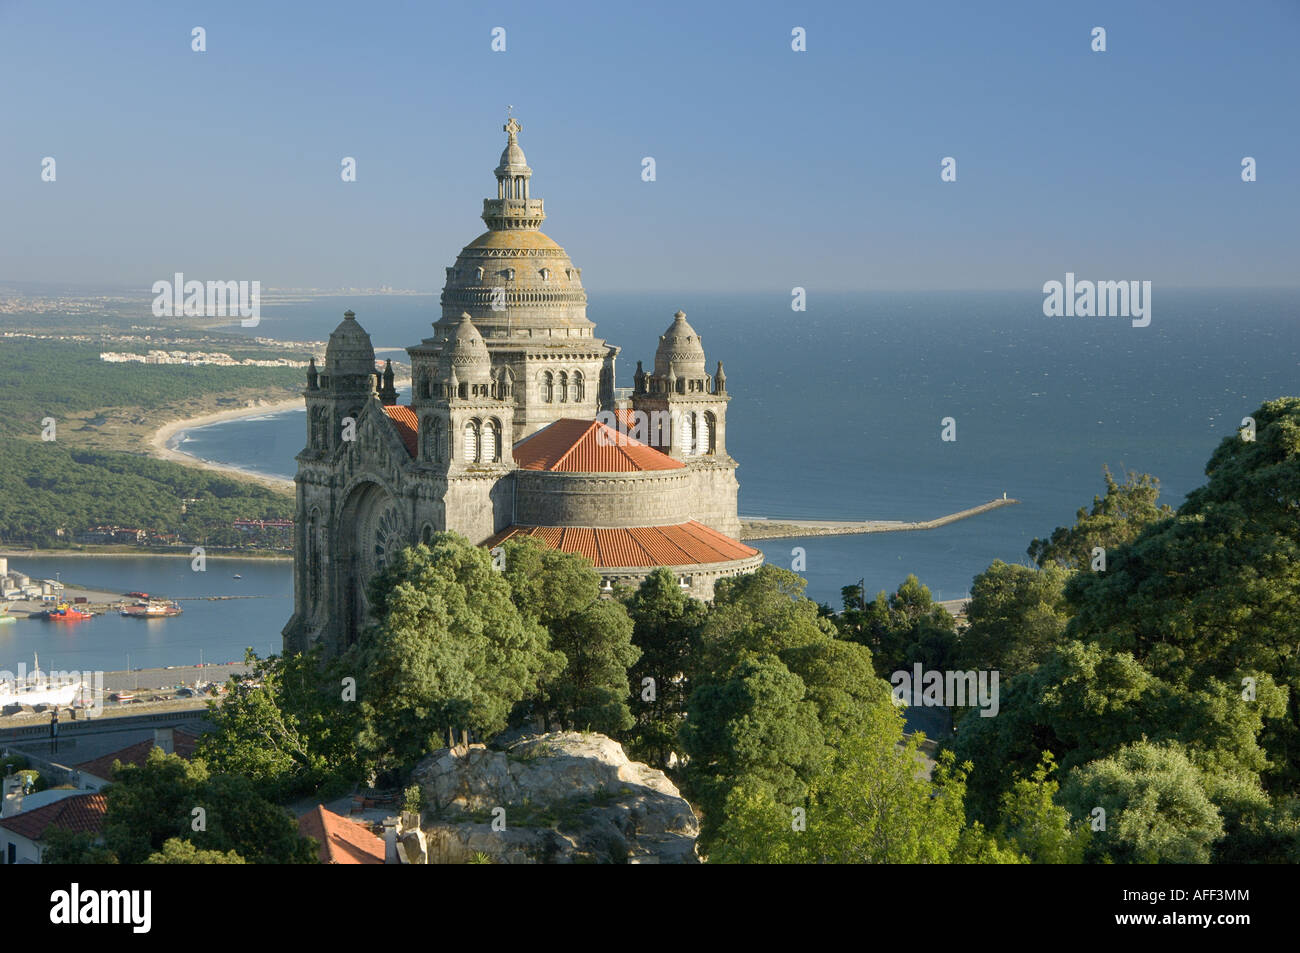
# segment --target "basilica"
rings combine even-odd
[[[763,555],[738,541],[736,462],[726,450],[726,410],[731,397],[721,362],[710,375],[700,337],[680,310],[660,338],[651,373],[638,362],[631,389],[616,388],[617,347],[594,335],[580,273],[559,245],[542,233],[543,201],[530,195],[531,172],[519,143],[520,124],[512,117],[506,125],[507,143],[496,169],[497,195],[482,202],[486,231],[467,245],[447,272],[434,334],[409,349],[413,390],[409,405],[398,404],[391,364],[379,371],[369,336],[350,310],[329,338],[323,366],[307,368],[307,447],[297,456],[295,542],[295,612],[283,632],[286,653],[318,646],[337,654],[355,641],[368,617],[367,585],[392,553],[445,529],[489,548],[523,535],[589,558],[610,591],[615,584],[636,584],[656,567],[669,567],[690,594],[710,599],[717,579],[757,569]]]

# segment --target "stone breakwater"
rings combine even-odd
[[[860,521],[792,520],[741,517],[740,540],[751,540],[929,530],[937,528],[999,508],[1020,503],[1017,499],[1001,498],[967,509],[926,521],[896,521],[882,520]]]

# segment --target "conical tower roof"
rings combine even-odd
[[[373,375],[375,368],[374,352],[370,336],[356,320],[354,312],[350,310],[345,312],[343,320],[330,335],[326,351],[325,366],[320,372],[334,377],[363,375]]]
[[[485,383],[491,381],[491,363],[487,346],[468,313],[462,313],[460,321],[445,338],[439,359],[441,375],[449,379],[454,374],[458,382],[475,383]]]
[[[699,335],[687,321],[684,311],[677,311],[674,317],[674,321],[660,339],[655,358],[655,375],[661,377],[700,378],[705,376],[705,355]]]

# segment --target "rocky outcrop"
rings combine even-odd
[[[496,751],[480,744],[436,750],[417,765],[412,780],[421,788],[426,809],[422,823],[429,863],[497,862],[502,863],[696,863],[697,817],[671,781],[660,771],[629,760],[618,742],[595,733],[556,732],[523,737]]]

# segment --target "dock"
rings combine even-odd
[[[1020,500],[1003,497],[980,505],[929,520],[921,521],[874,520],[854,521],[783,519],[760,517],[741,517],[740,540],[751,540],[916,531],[935,529],[1006,506],[1019,504]]]

